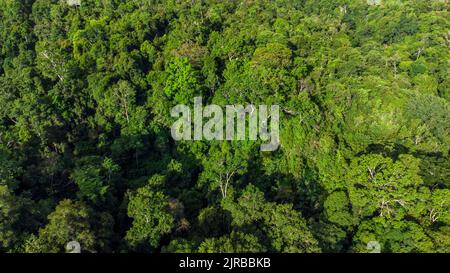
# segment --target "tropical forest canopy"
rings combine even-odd
[[[370,241],[379,242],[382,252],[450,252],[450,162],[449,158],[450,94],[449,68],[450,20],[447,1],[433,0],[238,0],[80,0],[80,7],[63,0],[0,0],[0,252],[64,252],[68,241],[78,241],[83,252],[366,252]],[[260,141],[174,141],[169,132],[172,124],[171,109],[178,104],[191,104],[195,96],[202,96],[205,104],[263,104],[280,106],[280,148],[274,152],[260,152]]]

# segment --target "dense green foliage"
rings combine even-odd
[[[85,252],[366,252],[368,241],[379,241],[382,252],[450,252],[450,161],[449,157],[450,103],[450,19],[447,0],[382,0],[380,5],[370,5],[364,0],[101,0],[81,0],[81,7],[69,6],[64,0],[0,0],[0,252],[64,252],[68,241],[77,240]],[[281,111],[281,147],[275,152],[260,152],[258,141],[174,141],[170,134],[172,107],[180,103],[191,104],[197,95],[202,95],[205,104],[279,104]]]

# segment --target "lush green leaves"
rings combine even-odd
[[[448,10],[447,1],[343,1],[291,0],[217,1],[81,0],[81,6],[75,7],[58,0],[0,0],[0,252],[64,252],[68,241],[77,240],[85,252],[153,252],[368,252],[368,242],[379,241],[382,252],[449,252],[449,182],[449,104],[450,100]],[[280,105],[280,149],[271,153],[259,152],[259,141],[174,141],[170,135],[172,107],[178,104],[192,105],[195,96],[202,96],[203,104]]]

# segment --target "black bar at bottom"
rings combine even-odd
[[[36,271],[48,272],[54,269],[60,271],[87,272],[112,270],[125,273],[138,272],[263,272],[309,272],[328,269],[337,270],[355,270],[359,271],[374,270],[381,272],[390,271],[398,269],[402,272],[412,267],[417,270],[420,266],[429,265],[437,266],[450,258],[447,254],[276,254],[271,253],[267,254],[0,254],[0,262],[3,267],[10,263],[15,272],[19,272],[19,268],[24,266]]]

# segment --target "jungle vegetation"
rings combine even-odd
[[[450,252],[450,162],[449,157],[450,101],[450,18],[448,2],[440,0],[226,0],[81,0],[80,6],[69,5],[65,0],[0,0],[0,252],[64,252],[68,241],[79,241],[83,252],[301,252],[368,252],[367,245],[370,241],[380,242],[382,252]],[[173,141],[170,132],[172,107],[181,103],[190,104],[195,96],[202,96],[205,103],[280,105],[280,148],[274,152],[260,152],[260,141]],[[227,194],[221,191],[224,182],[228,184]]]

